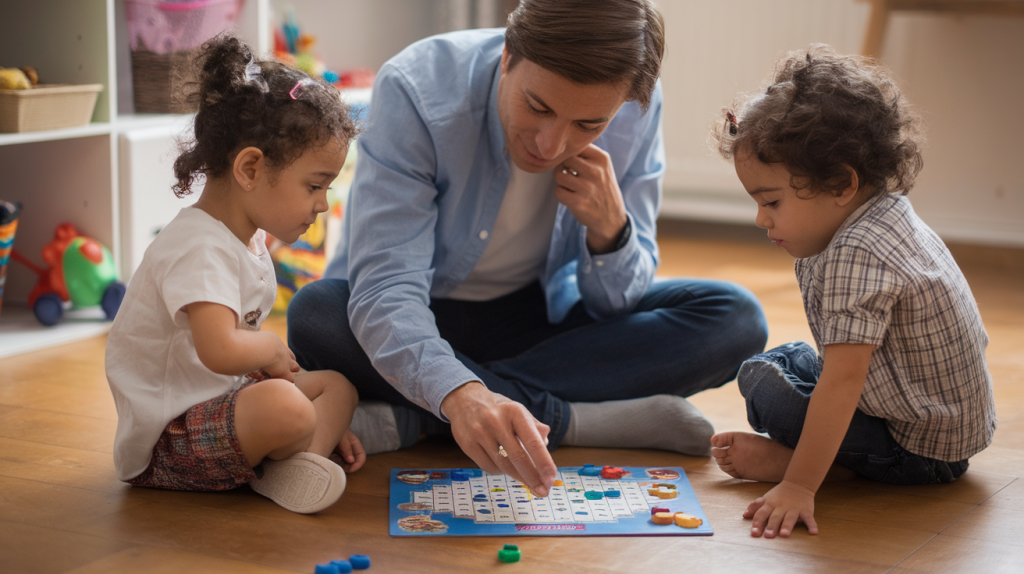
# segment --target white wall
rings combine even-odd
[[[927,121],[929,144],[925,151],[925,167],[910,197],[920,215],[947,240],[1024,246],[1024,105],[1024,18],[897,12],[891,18],[882,56]],[[659,1],[666,22],[669,45],[662,75],[666,100],[665,127],[668,162],[664,213],[681,217],[731,221],[753,221],[753,204],[744,194],[730,165],[708,151],[706,136],[709,123],[737,92],[756,89],[770,72],[773,62],[787,50],[800,49],[813,42],[825,42],[844,52],[859,52],[869,10],[867,3],[848,0],[725,0],[718,2]]]

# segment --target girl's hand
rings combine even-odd
[[[362,467],[366,459],[365,451],[359,439],[350,431],[346,431],[338,446],[337,451],[345,462],[341,467],[348,473],[354,472]]]
[[[797,522],[805,522],[810,534],[818,534],[818,528],[814,518],[814,492],[794,482],[784,480],[763,496],[751,503],[743,514],[744,518],[753,518],[751,536],[758,537],[763,533],[766,538],[773,538],[777,535],[788,538]]]
[[[278,378],[287,380],[294,383],[295,376],[300,370],[299,366],[296,361],[294,354],[281,339],[272,333],[266,332],[266,334],[275,339],[273,362],[263,367],[262,370],[271,378]]]

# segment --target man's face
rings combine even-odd
[[[502,59],[502,72],[498,88],[498,112],[505,134],[505,144],[515,165],[526,172],[539,173],[553,169],[563,161],[577,155],[598,138],[624,102],[627,94],[627,86],[623,84],[607,84],[585,85],[575,83],[524,58],[520,59],[512,69],[508,70],[509,54],[506,49]]]

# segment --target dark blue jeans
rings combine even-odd
[[[794,450],[801,435],[810,397],[820,376],[823,364],[815,350],[805,343],[792,342],[755,356],[743,363],[738,376],[740,392],[746,400],[749,424],[758,432],[766,433],[777,442]],[[914,485],[953,482],[968,469],[968,461],[947,462],[910,453],[899,445],[888,430],[886,420],[868,415],[858,409],[855,413],[834,462],[869,479],[888,484]]]
[[[765,317],[755,297],[741,286],[717,281],[681,279],[655,283],[631,314],[598,322],[589,316],[579,302],[561,324],[549,324],[543,292],[538,282],[498,299],[482,302],[436,299],[430,301],[440,335],[453,347],[456,356],[492,391],[523,404],[540,421],[550,426],[549,449],[558,446],[568,427],[570,412],[567,402],[593,402],[644,397],[662,393],[688,396],[733,380],[743,360],[763,350],[767,337]],[[325,279],[306,285],[291,301],[288,312],[288,342],[301,366],[308,370],[330,369],[344,374],[358,390],[361,399],[380,400],[425,412],[394,389],[374,368],[351,331],[346,310],[350,294],[347,280]]]

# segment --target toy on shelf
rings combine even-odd
[[[321,58],[313,50],[316,40],[315,36],[301,31],[294,10],[290,8],[285,12],[283,25],[274,29],[274,55],[278,61],[301,70],[314,77],[322,77],[328,82],[341,89],[364,89],[372,87],[376,74],[372,70],[360,68],[339,72],[329,69]]]
[[[7,265],[13,250],[13,246],[21,207],[21,203],[13,203],[0,200],[0,306],[2,304]]]
[[[11,253],[13,258],[33,271],[40,277],[29,295],[28,302],[39,322],[48,326],[56,325],[63,318],[65,302],[69,302],[76,308],[100,306],[108,319],[113,319],[121,305],[126,289],[125,285],[117,280],[115,264],[109,250],[94,239],[81,235],[71,223],[63,223],[55,229],[54,238],[42,249],[42,257],[48,267],[44,269],[37,266],[16,251]]]

